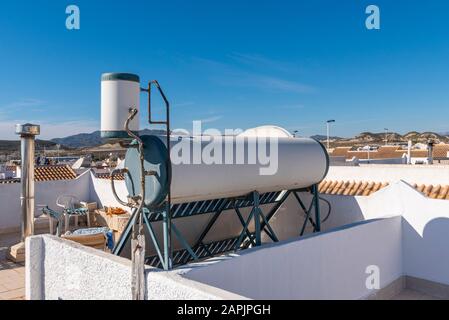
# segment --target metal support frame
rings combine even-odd
[[[262,246],[262,231],[266,233],[273,242],[279,241],[269,222],[292,192],[306,214],[306,219],[299,235],[303,235],[307,222],[310,221],[314,228],[314,232],[320,231],[320,221],[319,198],[317,185],[312,186],[310,191],[314,194],[308,210],[296,192],[301,190],[290,190],[279,192],[271,192],[260,194],[256,191],[243,198],[226,198],[171,205],[171,198],[170,118],[170,105],[158,82],[154,80],[149,82],[147,87],[140,90],[148,93],[148,124],[161,124],[166,126],[166,137],[168,178],[168,193],[165,202],[158,208],[148,208],[143,205],[145,194],[144,181],[143,154],[141,155],[142,167],[142,197],[139,208],[135,208],[122,236],[113,250],[113,254],[119,255],[123,249],[138,221],[140,226],[145,225],[156,251],[156,256],[147,257],[146,262],[154,266],[160,266],[165,270],[170,270],[175,265],[185,264],[192,260],[196,260],[232,250],[239,250],[254,246]],[[204,240],[224,210],[233,209],[242,225],[243,229],[238,237],[205,244]],[[210,213],[214,214],[192,248],[173,223],[172,219]],[[166,121],[152,121],[151,100],[151,85],[155,85],[164,101],[166,109]],[[161,247],[155,235],[152,224],[157,221],[162,221],[163,233],[163,246]],[[184,249],[173,252],[172,245],[172,230]],[[239,209],[245,207],[252,207],[246,222]],[[260,206],[266,204],[275,204],[265,216]],[[254,233],[249,232],[249,225],[254,221]],[[315,223],[310,216],[313,208],[315,208]],[[115,175],[111,173],[111,183],[115,194],[113,180]],[[143,147],[140,140],[139,152],[143,152]],[[129,135],[133,136],[129,131]]]
[[[305,220],[299,233],[302,237],[309,222],[313,227],[313,232],[320,232],[320,212],[318,187],[315,185],[308,189],[290,190],[279,192],[272,192],[260,194],[255,190],[246,197],[238,198],[224,198],[171,205],[168,215],[168,204],[164,203],[161,207],[152,209],[144,208],[144,221],[157,254],[146,258],[146,263],[156,267],[160,267],[165,270],[194,261],[231,251],[240,250],[262,245],[262,231],[274,242],[280,241],[269,223],[290,194],[294,195],[305,214]],[[152,224],[159,221],[163,221],[163,229],[167,230],[164,224],[168,223],[166,217],[170,216],[173,219],[192,216],[202,214],[211,214],[211,218],[193,246],[190,246],[181,233],[171,221],[171,230],[184,248],[173,252],[172,248],[167,246],[165,234],[162,248],[155,236]],[[236,215],[242,225],[242,231],[238,237],[208,243],[204,241],[208,234],[225,210],[232,210]],[[131,217],[125,230],[113,251],[114,254],[119,255],[129,238],[133,222]],[[307,208],[298,192],[309,191],[313,195],[310,203]],[[241,208],[252,208],[246,221],[241,212]],[[265,215],[260,205],[274,204]],[[249,231],[250,223],[254,223],[254,232]]]

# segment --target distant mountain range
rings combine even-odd
[[[325,141],[327,140],[327,136],[323,135],[312,135],[314,136],[310,136],[310,138],[320,141]],[[332,140],[338,140],[343,139],[343,138],[335,136],[330,136],[329,139]]]
[[[386,134],[385,132],[379,133],[364,132],[352,138],[346,138],[334,137],[330,138],[332,147],[341,146],[353,146],[376,145],[380,145],[385,144],[385,140],[387,139],[388,144],[406,144],[410,139],[413,144],[418,143],[427,143],[430,139],[436,143],[449,143],[449,137],[443,133],[425,132],[421,133],[414,131],[402,135],[394,132],[389,132]],[[326,136],[315,136],[321,141],[326,141]]]
[[[20,140],[0,140],[0,152],[3,151],[19,151],[20,149]],[[36,144],[35,146],[36,150],[53,149],[55,149],[57,143],[50,141],[36,139]]]
[[[100,130],[95,132],[78,134],[61,138],[56,138],[49,141],[43,140],[37,140],[36,150],[51,149],[56,149],[57,144],[61,145],[61,149],[72,149],[87,148],[106,144],[107,140],[101,138]],[[441,133],[427,132],[421,133],[413,131],[403,135],[392,132],[388,132],[388,143],[407,143],[409,139],[414,143],[426,143],[430,138],[437,143],[442,142],[449,143],[449,138],[447,133]],[[364,132],[352,138],[345,138],[333,136],[330,138],[332,146],[361,146],[369,144],[385,144],[385,132],[379,133]],[[0,151],[19,151],[20,145],[20,140],[8,141],[10,140],[0,140]],[[162,130],[155,130],[143,129],[140,134],[156,134],[158,135],[166,133]],[[313,135],[312,138],[322,141],[326,141],[327,137],[324,135]]]
[[[97,146],[107,143],[107,139],[101,138],[101,131],[95,131],[91,133],[86,133],[78,134],[62,138],[56,138],[51,140],[51,142],[72,148],[83,148]],[[165,134],[165,131],[161,130],[153,130],[145,129],[140,131],[140,134]]]
[[[100,131],[96,131],[89,134],[81,134],[70,136],[63,138],[52,139],[51,142],[57,143],[67,147],[76,148],[90,147],[105,144],[106,140],[101,138]],[[392,132],[387,133],[389,143],[407,143],[409,139],[414,143],[420,142],[425,144],[430,138],[436,142],[449,142],[449,138],[446,134],[442,134],[431,132],[418,133],[415,130],[404,135]],[[364,132],[352,138],[343,138],[335,136],[330,137],[330,140],[335,143],[366,144],[383,144],[385,141],[385,132],[379,133]],[[155,130],[143,129],[140,134],[164,134],[164,130]],[[324,141],[328,138],[323,135],[315,135],[311,137],[320,141]]]

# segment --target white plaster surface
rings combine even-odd
[[[58,211],[60,208],[56,206],[56,200],[59,195],[67,194],[77,196],[81,201],[90,199],[90,177],[89,172],[85,172],[85,173],[72,180],[49,181],[41,182],[35,182],[35,216],[41,216],[40,205],[48,205],[54,210]],[[19,228],[21,220],[20,197],[21,183],[14,183],[12,184],[0,184],[0,204],[8,204],[0,206],[0,233],[4,230],[8,230],[14,228]]]
[[[42,254],[44,251],[42,238],[39,237],[35,239],[29,238],[26,239],[25,262],[25,267],[26,279],[25,284],[26,300],[39,300],[43,298],[44,292],[42,277],[44,273],[43,266]]]
[[[348,180],[389,181],[391,185],[367,197],[321,195],[332,202],[332,215],[323,225],[323,229],[330,232],[302,239],[297,239],[244,252],[241,256],[229,256],[217,258],[168,273],[149,268],[147,272],[150,291],[147,297],[161,299],[188,298],[213,299],[233,296],[232,291],[239,298],[303,298],[307,299],[362,298],[369,294],[364,287],[366,276],[363,268],[370,264],[380,264],[382,273],[381,282],[384,286],[402,274],[449,285],[449,252],[446,245],[449,241],[449,201],[429,199],[405,183],[447,184],[449,180],[449,166],[431,166],[371,165],[356,167],[331,167],[327,180]],[[36,277],[27,281],[27,296],[34,298],[42,296],[47,299],[130,299],[129,276],[129,261],[51,237],[32,237],[42,242],[28,242],[32,252],[27,253],[31,262],[27,267],[27,276]],[[291,196],[270,223],[283,240],[297,235],[304,217]],[[101,180],[93,178],[87,188],[91,200],[98,199],[102,205],[114,205],[108,180]],[[380,219],[348,228],[331,231],[340,226],[373,219]],[[188,233],[192,223],[179,220],[179,227]],[[219,224],[219,228],[231,228],[224,221]],[[5,209],[0,209],[1,220]],[[401,217],[384,219],[391,216]]]
[[[340,166],[330,166],[328,174],[326,177],[327,180],[348,180],[386,182],[396,182],[400,180],[403,180],[409,183],[426,184],[448,184],[449,178],[449,165],[406,165],[394,164],[390,165],[382,164],[373,164],[363,165],[363,164],[357,167],[352,166],[348,167]]]
[[[94,300],[98,299],[107,300],[126,300],[131,299],[131,262],[127,259],[122,258],[69,241],[48,235],[32,236],[27,239],[26,247],[28,260],[26,270],[26,296],[31,299],[64,300]],[[184,279],[177,275],[177,271],[166,272],[147,266],[146,271],[147,286],[150,290],[147,294],[147,299],[243,299],[243,297],[210,286]]]
[[[380,283],[382,288],[402,275],[401,236],[401,216],[371,221],[334,231],[298,240],[289,241],[257,249],[251,249],[237,256],[214,259],[203,264],[195,264],[193,268],[186,270],[184,277],[214,286],[254,299],[356,299],[363,298],[371,294],[373,290],[367,289],[365,283],[368,276],[365,272],[368,265],[377,265],[381,270]]]
[[[99,207],[109,206],[120,207],[126,210],[127,208],[129,211],[129,208],[123,206],[117,201],[113,195],[111,187],[111,183],[109,179],[100,179],[96,178],[92,172],[90,172],[90,200],[97,202]],[[123,201],[127,201],[126,197],[128,194],[125,183],[123,180],[114,181],[117,193]]]
[[[449,285],[449,251],[446,244],[449,243],[449,201],[428,198],[403,181],[399,181],[367,197],[359,197],[322,195],[332,202],[332,214],[328,222],[323,224],[324,229],[327,230],[356,221],[379,218],[385,215],[401,215],[403,219],[402,235],[403,249],[402,253],[404,266],[404,274]]]

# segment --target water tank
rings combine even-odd
[[[121,139],[129,137],[124,129],[124,125],[129,115],[129,108],[135,108],[139,110],[140,100],[140,80],[138,75],[127,73],[104,73],[101,79],[101,136],[104,138],[110,138]],[[137,116],[130,123],[129,127],[132,131],[139,132],[139,117]]]
[[[329,165],[329,158],[326,150],[320,142],[309,138],[276,137],[276,149],[266,143],[266,159],[272,159],[264,162],[257,158],[254,162],[253,136],[223,136],[217,141],[203,137],[176,136],[171,138],[171,165],[167,160],[167,149],[163,137],[146,135],[141,137],[144,143],[145,168],[147,172],[153,171],[154,174],[146,176],[146,193],[145,197],[146,205],[150,206],[159,204],[165,199],[171,182],[171,195],[172,203],[179,203],[222,198],[243,196],[253,191],[257,191],[261,193],[304,188],[317,184],[325,178]],[[132,196],[140,193],[139,183],[140,179],[139,155],[136,148],[130,148],[127,152],[125,159],[125,166],[129,171],[125,178],[128,191]],[[213,159],[205,157],[199,158],[198,151],[202,155],[213,155]],[[171,181],[168,179],[171,171]],[[215,151],[220,152],[217,157]]]
[[[264,125],[266,126],[261,126],[245,130],[245,131],[239,134],[239,136],[254,137],[259,137],[263,136],[268,137],[294,137],[287,130],[278,126],[270,125]]]

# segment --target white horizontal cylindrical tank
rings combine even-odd
[[[321,182],[327,174],[329,164],[328,153],[320,142],[309,138],[275,137],[236,136],[206,137],[194,137],[180,136],[171,138],[171,197],[172,203],[180,203],[221,198],[244,196],[251,192],[256,191],[260,193],[305,188]],[[165,180],[166,164],[164,156],[167,152],[164,137],[158,137],[159,141],[155,141],[155,137],[148,136],[144,138],[145,150],[145,170],[150,171],[157,171],[156,175],[146,176],[146,205],[158,204],[164,199],[168,191],[168,185]],[[131,195],[139,193],[139,157],[136,148],[130,148],[125,159],[125,166],[129,171],[130,175],[126,177],[128,189]]]
[[[106,73],[102,75],[101,84],[101,136],[104,138],[130,138],[124,129],[125,123],[129,115],[129,109],[132,108],[139,110],[140,102],[140,80],[137,75],[126,73]],[[130,123],[129,127],[132,131],[139,132],[139,117],[135,117]]]
[[[277,138],[286,137],[293,137],[287,130],[281,127],[272,125],[263,125],[265,126],[261,126],[245,130],[245,131],[238,135],[241,137],[243,136],[250,137],[279,137]]]
[[[245,195],[253,191],[261,193],[294,189],[309,187],[322,181],[327,173],[328,167],[328,158],[327,153],[322,145],[313,139],[301,138],[277,138],[277,157],[274,153],[267,158],[266,164],[261,164],[259,158],[254,165],[250,163],[250,142],[246,139],[230,137],[225,137],[223,142],[232,145],[234,155],[239,148],[244,150],[244,163],[238,165],[235,155],[234,163],[226,164],[223,158],[223,164],[210,163],[192,164],[174,164],[172,159],[172,177],[171,186],[173,203],[178,203],[219,198],[225,198]],[[207,149],[208,142],[201,142],[203,153],[208,154]],[[176,148],[176,142],[173,147]]]

